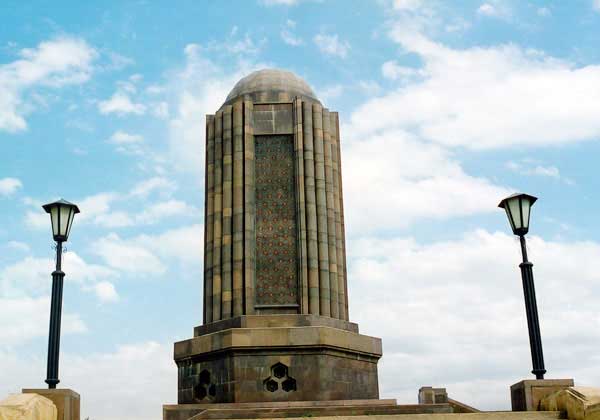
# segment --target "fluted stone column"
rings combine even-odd
[[[334,204],[335,227],[336,235],[336,245],[338,288],[338,311],[340,319],[347,319],[346,314],[346,301],[344,277],[344,263],[343,256],[344,244],[342,236],[341,217],[341,201],[339,175],[339,155],[337,129],[337,113],[330,113],[331,146],[332,148],[332,168],[333,182]]]
[[[337,262],[337,250],[335,218],[335,209],[333,185],[333,180],[331,130],[331,120],[329,110],[323,108],[323,134],[324,156],[327,218],[328,249],[329,265],[330,303],[330,315],[334,318],[339,318]]]
[[[315,180],[314,150],[313,143],[313,112],[311,103],[303,102],[303,109],[304,156],[305,191],[307,228],[307,248],[309,313],[317,315],[320,315],[319,288],[319,261],[317,231],[317,214],[316,203]]]
[[[253,105],[253,102],[244,102],[244,268],[245,314],[250,315],[255,313],[254,304],[255,300],[256,266],[255,197],[255,155]]]
[[[243,102],[236,102],[233,107],[233,169],[232,173],[233,177],[233,198],[232,207],[233,211],[232,222],[232,242],[233,240],[232,255],[233,307],[233,316],[238,316],[244,314],[244,286],[243,284],[244,242],[244,147]]]
[[[326,316],[330,316],[330,290],[329,267],[328,245],[327,222],[327,209],[326,200],[325,177],[323,135],[323,107],[319,104],[313,104],[313,132],[314,146],[315,168],[315,183],[316,197],[317,219],[317,231],[319,263],[319,290],[320,314]]]
[[[212,301],[213,313],[212,320],[216,321],[221,319],[221,309],[222,303],[221,298],[222,276],[221,272],[222,268],[221,261],[222,231],[222,215],[223,193],[222,183],[223,157],[222,147],[223,141],[222,137],[223,133],[223,111],[217,111],[215,118],[215,152],[214,156],[215,164],[214,211],[213,236],[213,288],[212,293],[213,297]]]
[[[214,204],[214,145],[215,135],[214,131],[215,123],[214,115],[207,115],[206,138],[205,189],[206,193],[205,206],[205,244],[204,267],[204,323],[208,323],[212,322],[212,304],[213,258]]]
[[[300,278],[301,283],[300,287],[301,291],[301,313],[309,313],[308,280],[307,231],[305,189],[304,164],[304,151],[303,116],[302,102],[299,97],[294,100],[294,148],[296,156],[295,164],[296,176],[297,211],[298,229],[298,251]]]
[[[224,110],[223,117],[223,183],[222,187],[223,191],[222,228],[222,244],[221,248],[222,262],[222,289],[221,294],[222,306],[221,310],[223,320],[232,317],[232,191],[232,180],[233,176],[232,155],[232,105],[227,105]]]

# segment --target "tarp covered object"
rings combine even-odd
[[[37,394],[14,394],[9,396],[0,402],[0,420],[57,420],[57,408],[51,400]]]

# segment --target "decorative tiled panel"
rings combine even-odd
[[[297,233],[295,195],[293,138],[289,135],[255,136],[256,234],[256,305],[281,305],[298,303],[297,249],[296,244]]]

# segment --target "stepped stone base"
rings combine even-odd
[[[341,320],[310,315],[264,315],[260,316],[243,316],[202,326],[195,329],[195,338],[175,343],[174,358],[178,367],[178,404],[190,404],[355,400],[379,398],[378,386],[377,363],[382,353],[380,339],[359,334],[357,325]]]
[[[372,400],[307,401],[285,402],[257,403],[213,404],[190,404],[168,405],[163,406],[163,420],[231,419],[270,418],[303,418],[310,417],[343,416],[352,417],[366,415],[371,419],[373,415],[418,414],[451,413],[452,409],[449,404],[403,405],[397,405],[396,400],[391,399],[383,400]]]

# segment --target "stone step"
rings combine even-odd
[[[306,420],[308,416],[315,420],[427,420],[555,420],[563,418],[559,411],[535,412],[490,412],[468,413],[451,413],[435,412],[427,413],[421,412],[417,414],[401,406],[397,406],[387,414],[363,414],[359,415],[351,413],[346,414],[338,413],[338,408],[335,409],[336,413],[327,415],[327,413],[319,414],[278,417],[280,416],[263,416],[261,412],[261,417],[230,417],[222,411],[219,413],[226,416],[214,416],[215,413],[206,414],[208,410],[190,418],[187,420],[214,419],[220,418],[225,419],[243,418],[248,419],[258,418],[263,419],[269,418],[275,420],[284,418],[288,420]],[[253,414],[250,411],[246,414]]]
[[[322,406],[276,407],[245,409],[236,408],[226,409],[208,409],[190,418],[190,420],[211,419],[246,419],[253,418],[257,419],[276,418],[298,418],[315,417],[338,416],[346,416],[354,418],[357,416],[365,416],[403,414],[415,414],[452,413],[452,408],[447,404],[407,405],[393,405],[370,405]]]

